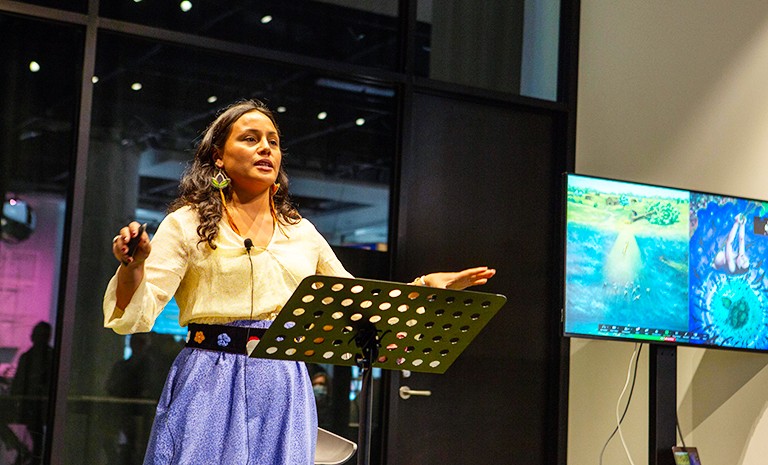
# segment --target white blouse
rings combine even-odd
[[[303,279],[314,274],[343,277],[351,277],[339,261],[326,241],[308,220],[302,218],[298,224],[276,227],[270,242],[266,247],[253,246],[248,254],[244,245],[244,238],[235,233],[225,220],[220,222],[215,251],[205,242],[200,243],[196,230],[199,222],[196,212],[190,207],[184,207],[169,214],[161,223],[152,240],[152,250],[145,263],[144,278],[121,316],[116,306],[116,273],[108,284],[103,301],[104,326],[120,334],[149,331],[163,308],[174,294],[180,310],[179,325],[184,326],[191,322],[198,323],[219,324],[242,319],[273,319]],[[253,265],[252,279],[249,259]]]

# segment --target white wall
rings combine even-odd
[[[768,200],[768,0],[582,0],[576,162],[578,173]],[[768,355],[687,348],[678,350],[678,414],[687,445],[697,445],[706,465],[763,465],[768,459]],[[572,340],[571,365],[568,464],[597,464],[600,451],[615,425],[615,406],[626,376],[633,344]],[[647,349],[641,360],[637,390],[623,430],[634,464],[647,463]],[[602,463],[611,465],[629,463],[617,437],[612,440]]]

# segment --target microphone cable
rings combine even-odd
[[[244,246],[246,250],[248,260],[250,267],[250,273],[249,277],[250,285],[250,296],[249,294],[250,304],[249,324],[246,336],[246,354],[248,357],[252,353],[253,349],[248,349],[250,341],[250,334],[251,326],[253,319],[254,303],[253,294],[254,290],[253,263],[250,255],[250,251],[253,246],[253,241],[249,238],[244,239]]]
[[[631,357],[628,371],[631,372],[631,385],[627,401],[622,414],[620,418],[617,417],[617,425],[605,443],[599,455],[599,464],[602,465],[604,454],[608,445],[614,436],[619,433],[621,440],[628,455],[620,427],[626,415],[631,402],[637,377],[637,373],[640,354],[642,353],[643,344],[636,344]],[[625,392],[630,380],[629,374],[619,399],[619,403]],[[629,462],[633,463],[631,459],[628,454]]]
[[[676,427],[678,435],[679,435],[682,446],[683,447],[685,448],[686,446],[683,433],[682,432],[680,427],[679,420],[678,416],[676,411]]]
[[[253,296],[254,288],[253,265],[250,254],[250,251],[253,246],[253,241],[249,238],[245,238],[243,245],[245,247],[250,267],[250,293],[249,297],[250,301],[250,313],[248,323],[248,327],[246,335],[246,348],[245,352],[246,358],[243,363],[243,386],[247,389],[248,384],[247,371],[245,368],[249,358],[256,346],[249,350],[251,325],[253,324],[253,320],[254,300]],[[246,428],[246,442],[250,445],[250,432],[249,428]],[[244,397],[247,406],[248,404],[248,396]]]

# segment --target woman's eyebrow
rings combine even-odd
[[[242,131],[245,132],[255,132],[259,133],[263,132],[260,129],[256,128],[246,128]],[[279,138],[279,133],[276,131],[267,131],[266,134],[270,136],[274,136]]]

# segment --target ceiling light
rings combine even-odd
[[[267,24],[272,21],[273,17],[270,15],[266,15],[261,18],[261,23],[263,24]]]
[[[207,102],[210,103],[215,103],[218,99],[218,97],[214,95],[207,97]]]
[[[142,84],[138,82],[136,82],[131,85],[131,89],[135,91],[138,91],[142,89]]]
[[[355,123],[357,126],[361,126],[365,124],[366,120],[363,118],[357,118],[355,122]]]
[[[99,82],[99,80],[98,76],[93,75],[91,80],[93,84],[95,84]]]
[[[277,112],[280,113],[285,113],[287,110],[288,109],[284,106],[278,106],[276,109]]]
[[[187,12],[191,10],[192,6],[193,6],[191,1],[185,0],[180,3],[180,8],[183,12]]]
[[[37,72],[40,70],[40,66],[38,62],[34,61],[31,61],[29,64],[29,68],[31,72]]]
[[[328,117],[327,112],[323,111],[323,112],[318,113],[317,118],[320,120],[324,120]]]

